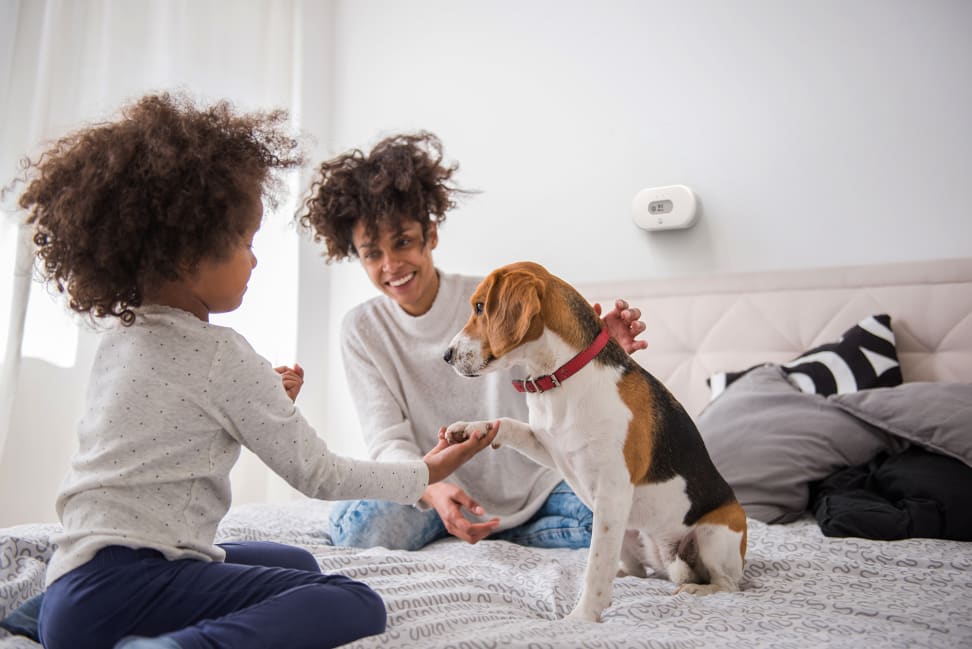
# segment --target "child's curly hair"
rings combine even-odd
[[[281,110],[238,115],[227,101],[199,108],[186,96],[164,93],[145,97],[122,109],[119,120],[95,124],[57,140],[35,160],[23,160],[25,189],[18,202],[27,211],[44,280],[68,296],[71,310],[97,317],[116,316],[126,325],[135,321],[134,307],[141,306],[146,290],[194,269],[203,258],[223,258],[251,223],[240,223],[240,205],[257,191],[275,205],[275,170],[298,167],[303,161],[299,140],[283,131],[288,114]]]
[[[413,134],[399,134],[382,139],[367,155],[357,148],[323,163],[297,218],[301,226],[313,232],[314,242],[324,239],[326,246],[326,261],[331,262],[358,256],[352,240],[353,227],[362,220],[369,236],[376,237],[381,223],[394,225],[407,220],[417,221],[423,226],[423,235],[427,235],[432,222],[439,224],[445,220],[447,211],[455,206],[454,195],[467,192],[448,183],[459,164],[444,165],[441,141],[433,133],[421,131]]]

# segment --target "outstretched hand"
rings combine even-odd
[[[455,485],[445,482],[439,482],[428,486],[422,498],[424,502],[436,510],[446,529],[450,534],[470,544],[474,544],[490,535],[500,523],[499,518],[495,517],[483,522],[474,522],[466,518],[463,512],[464,509],[478,516],[485,514],[485,510],[462,489]]]
[[[642,340],[636,340],[637,336],[644,332],[646,328],[645,323],[640,320],[642,312],[636,307],[630,307],[624,299],[617,299],[613,310],[604,315],[603,320],[610,334],[628,354],[647,347],[647,342]],[[594,303],[593,308],[599,317],[602,310],[600,303]]]
[[[480,451],[490,445],[497,433],[499,426],[498,420],[485,430],[477,430],[467,439],[461,443],[450,443],[445,436],[445,426],[439,429],[437,446],[427,453],[423,458],[429,469],[429,485],[445,478]]]
[[[283,366],[275,367],[274,370],[281,375],[284,389],[291,400],[295,401],[303,384],[304,370],[299,364],[295,363],[294,367]]]

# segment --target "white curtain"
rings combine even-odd
[[[299,114],[307,72],[301,65],[305,20],[326,17],[319,3],[283,0],[0,0],[0,185],[10,185],[23,155],[36,155],[48,140],[91,121],[112,117],[117,107],[146,93],[167,89],[184,91],[203,101],[227,98],[242,110],[282,107]],[[17,186],[4,195],[0,248],[0,303],[3,350],[0,383],[0,526],[53,519],[53,498],[74,447],[74,429],[97,336],[78,324],[37,282],[30,282],[29,235],[16,225],[25,215],[14,210]],[[254,247],[260,262],[242,308],[219,319],[244,334],[259,352],[276,364],[293,364],[296,350],[298,239],[289,223],[300,183],[293,181],[291,199],[266,220]],[[245,456],[233,476],[236,502],[290,496],[252,457]],[[326,72],[326,60],[313,65]]]

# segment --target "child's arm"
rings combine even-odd
[[[202,394],[211,412],[225,432],[251,450],[272,470],[305,495],[328,500],[342,500],[368,498],[411,504],[418,502],[429,482],[441,480],[489,444],[492,437],[474,438],[457,448],[446,448],[441,436],[434,450],[413,460],[387,461],[364,460],[335,454],[311,426],[281,388],[281,376],[239,335],[220,331],[220,348],[214,356],[210,380]]]

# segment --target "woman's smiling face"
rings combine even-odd
[[[380,291],[394,300],[404,310],[412,316],[422,315],[431,308],[438,290],[438,277],[434,267],[431,253],[437,244],[437,228],[433,222],[430,226],[426,237],[423,233],[422,224],[415,220],[400,220],[392,225],[380,223],[376,239],[371,239],[362,220],[354,226],[352,237],[354,245],[361,263],[372,282]]]

